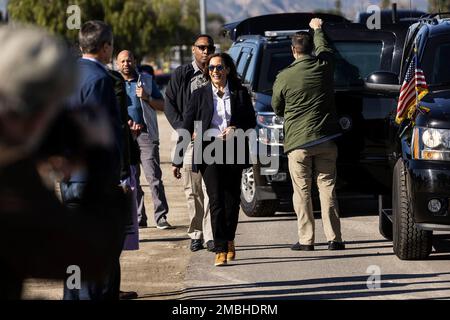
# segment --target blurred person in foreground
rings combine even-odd
[[[116,224],[111,220],[105,222],[93,214],[102,209],[105,198],[103,180],[104,176],[104,161],[110,157],[111,143],[106,125],[98,124],[94,137],[90,133],[91,128],[85,125],[83,112],[65,112],[62,104],[72,89],[77,74],[74,62],[63,43],[40,30],[21,27],[0,27],[0,41],[2,48],[0,52],[0,242],[2,246],[0,253],[0,299],[21,299],[23,281],[27,277],[65,279],[69,266],[75,265],[80,268],[82,279],[94,281],[102,278],[105,268],[110,265],[114,255],[116,238]],[[86,191],[89,196],[79,205],[84,215],[74,215],[61,204],[54,191],[55,178],[66,179],[74,169],[84,166],[88,177]]]
[[[249,93],[242,85],[231,57],[226,52],[210,55],[206,62],[204,74],[208,82],[205,86],[195,91],[190,100],[184,115],[182,130],[187,131],[194,142],[192,168],[194,172],[201,172],[208,194],[215,248],[215,266],[222,266],[235,259],[236,254],[234,241],[239,218],[240,190],[242,170],[251,166],[247,139],[242,140],[245,131],[255,128],[256,124],[255,114]],[[176,178],[181,178],[182,158],[174,159],[173,173]],[[180,139],[177,146],[186,148],[191,140],[187,141]],[[207,160],[208,152],[214,148],[213,161]],[[245,141],[240,144],[236,141]],[[197,144],[201,148],[196,148]]]
[[[315,18],[310,21],[310,26],[313,30],[313,38],[309,32],[299,32],[292,37],[292,51],[295,61],[285,69],[279,73],[273,87],[272,106],[276,114],[285,118],[285,144],[284,149],[288,156],[289,170],[292,180],[294,192],[293,199],[294,209],[298,218],[298,235],[299,241],[292,246],[292,250],[310,251],[314,250],[315,233],[315,223],[312,205],[311,192],[311,185],[314,178],[317,182],[320,198],[323,226],[328,243],[328,250],[344,250],[345,246],[342,240],[340,219],[335,189],[336,181],[336,170],[337,148],[334,139],[341,135],[338,123],[334,100],[334,55],[322,29],[322,19]],[[312,54],[315,46],[315,55]]]

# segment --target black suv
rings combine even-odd
[[[340,124],[344,133],[337,141],[339,150],[338,165],[338,196],[355,192],[376,195],[391,194],[392,174],[390,162],[394,156],[393,137],[388,129],[395,116],[396,100],[394,96],[372,94],[365,91],[364,79],[374,72],[379,70],[399,74],[401,66],[403,49],[406,35],[409,25],[401,24],[383,24],[381,30],[369,30],[365,24],[351,23],[342,17],[328,14],[292,13],[269,15],[253,18],[225,26],[234,42],[229,52],[235,61],[238,72],[252,95],[258,123],[259,153],[267,153],[279,160],[279,168],[265,168],[260,162],[244,172],[242,182],[241,207],[248,216],[271,216],[278,210],[292,209],[292,187],[287,162],[287,156],[283,154],[283,119],[276,117],[271,106],[272,85],[278,72],[290,64],[293,60],[290,47],[293,30],[308,30],[311,18],[318,17],[324,20],[324,32],[335,48],[337,61],[335,75],[336,103]]]
[[[414,122],[406,121],[400,126],[392,125],[390,128],[393,136],[391,165],[393,169],[392,196],[392,210],[380,210],[380,232],[387,238],[393,240],[394,253],[401,259],[424,259],[430,254],[432,247],[432,231],[437,230],[450,230],[450,210],[449,206],[450,194],[450,19],[440,19],[443,14],[426,16],[410,27],[407,34],[400,72],[395,74],[379,72],[368,77],[367,88],[384,96],[390,95],[399,96],[399,82],[403,83],[409,66],[414,57],[414,46],[417,50],[418,64],[423,71],[430,91],[421,101],[420,105],[430,110],[419,112]],[[389,198],[386,206],[391,207]]]

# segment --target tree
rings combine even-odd
[[[226,23],[225,19],[222,15],[215,13],[208,13],[207,18],[207,31],[214,39],[216,43],[221,37],[222,26]]]
[[[207,20],[207,30],[209,34],[213,37],[215,43],[220,45],[222,51],[225,51],[231,46],[232,42],[228,37],[224,37],[222,34],[223,26],[226,22],[224,17],[222,15],[215,13],[208,13]]]
[[[389,0],[382,0],[380,7],[381,5],[381,9],[391,9],[391,1]]]
[[[429,12],[436,13],[440,11],[443,12],[450,12],[450,0],[428,0],[428,8]]]
[[[74,44],[77,40],[78,30],[70,30],[66,24],[68,16],[66,12],[69,5],[78,5],[81,10],[81,18],[82,22],[90,20],[102,20],[111,25],[114,33],[116,50],[129,49],[133,51],[137,57],[142,57],[147,54],[154,55],[169,51],[170,47],[176,44],[190,43],[193,36],[199,28],[198,18],[198,0],[64,0],[10,0],[8,7],[11,20],[27,23],[43,27],[54,34],[58,34]]]
[[[66,12],[69,5],[68,1],[38,0],[10,0],[8,6],[8,10],[11,21],[12,20],[39,26],[45,28],[50,32],[54,34],[58,34],[71,41],[75,40],[78,33],[78,30],[71,30],[67,28],[66,21],[68,17]],[[87,21],[93,19],[104,20],[104,14],[103,9],[99,1],[79,0],[70,3],[79,5],[82,11],[83,20]]]
[[[316,13],[321,13],[332,14],[337,15],[344,16],[342,12],[342,3],[340,0],[336,0],[334,4],[335,5],[334,8],[330,7],[326,9],[317,9],[312,12]]]
[[[340,0],[336,0],[335,3],[335,14],[340,15],[342,15],[342,4]]]

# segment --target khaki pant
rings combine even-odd
[[[191,143],[186,151],[183,162],[184,163],[183,170],[185,196],[186,196],[190,220],[190,224],[188,230],[188,234],[191,239],[204,239],[205,243],[210,240],[214,240],[213,237],[209,206],[209,200],[206,192],[206,188],[200,172],[196,173],[192,171],[192,166],[193,144]]]
[[[337,147],[333,141],[328,141],[305,149],[298,149],[293,151],[288,154],[289,164],[289,168],[294,190],[293,199],[294,209],[298,218],[298,234],[300,244],[306,245],[310,245],[314,244],[315,223],[312,206],[311,191],[312,177],[316,180],[319,192],[323,225],[325,234],[327,241],[342,241],[337,199],[335,191]]]

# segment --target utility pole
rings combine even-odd
[[[206,26],[206,19],[207,15],[206,0],[199,0],[200,8],[200,18],[201,32],[202,34],[206,34],[207,33]]]
[[[0,0],[0,22],[6,23],[8,19],[7,9],[9,0]]]

